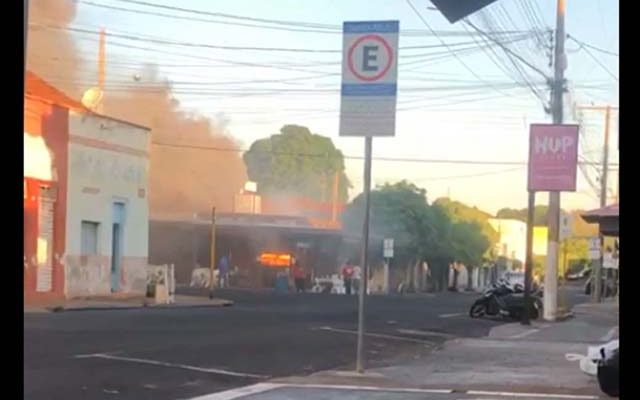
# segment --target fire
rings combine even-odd
[[[292,263],[293,259],[292,255],[288,253],[284,253],[264,252],[258,258],[258,260],[263,266],[279,268],[283,268],[290,267]]]

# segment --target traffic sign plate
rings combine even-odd
[[[343,52],[340,125],[340,136],[393,136],[395,132],[396,99],[397,91],[397,55],[399,25],[399,21],[366,21],[362,22],[345,22],[343,26]]]

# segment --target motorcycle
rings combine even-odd
[[[485,315],[494,316],[499,315],[503,317],[514,319],[520,319],[525,309],[524,292],[524,288],[521,284],[512,285],[504,281],[500,281],[488,289],[473,304],[470,309],[469,314],[471,318],[480,318]],[[541,292],[541,288],[534,288],[530,296],[531,307],[529,311],[529,318],[534,319],[539,318],[542,309]]]

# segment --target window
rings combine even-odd
[[[98,254],[98,237],[99,223],[95,222],[86,221],[82,221],[81,230],[81,256],[89,256]]]

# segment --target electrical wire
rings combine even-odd
[[[381,156],[375,156],[371,158],[378,161],[389,162],[418,163],[445,164],[480,165],[516,165],[520,166],[527,165],[527,161],[501,161],[479,160],[443,159],[409,158]],[[231,148],[227,148],[211,146],[206,146],[152,141],[152,144],[156,145],[169,147],[213,151],[243,153],[251,149]],[[313,153],[291,152],[284,152],[271,150],[266,152],[273,155],[280,155],[308,157],[326,157],[326,153]],[[344,160],[363,160],[364,156],[348,155],[343,155]],[[616,166],[619,164],[611,164],[611,166]]]
[[[583,41],[579,40],[573,36],[569,34],[566,34],[567,38],[572,40],[582,47],[585,47],[604,54],[610,55],[615,57],[619,57],[619,53],[617,53],[604,49],[595,46],[587,43]]]

